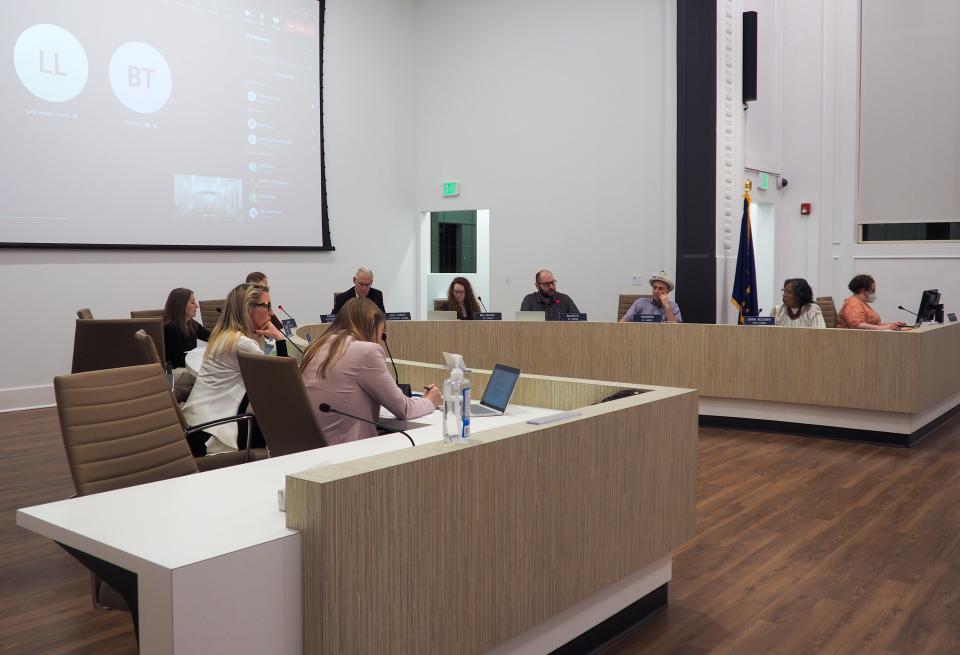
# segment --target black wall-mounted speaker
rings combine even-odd
[[[743,46],[742,99],[744,103],[757,100],[757,12],[753,11],[743,12]]]

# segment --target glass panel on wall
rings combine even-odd
[[[477,213],[475,209],[465,211],[431,212],[431,273],[477,273]]]
[[[906,241],[953,241],[960,240],[960,222],[937,222],[905,223],[889,223],[861,224],[861,242]]]

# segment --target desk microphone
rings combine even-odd
[[[375,427],[392,432],[398,432],[404,435],[410,442],[412,446],[416,446],[415,442],[406,431],[394,428],[381,423],[342,412],[332,407],[327,403],[323,403],[318,406],[319,410],[324,413],[333,413],[348,417],[359,421],[374,425]]]
[[[271,323],[276,327],[282,332],[284,331],[282,322],[275,315],[271,315]],[[304,351],[291,339],[286,339],[286,341],[292,345],[303,355]],[[296,321],[281,305],[276,306],[286,315],[292,320]]]
[[[483,302],[482,297],[478,296],[477,295],[477,299],[480,303],[483,308],[484,313],[488,313],[486,308]]]
[[[399,383],[399,378],[396,366],[387,341],[387,334],[384,332],[381,337],[384,343],[394,370],[396,384],[407,397],[412,397],[412,392],[410,384],[403,384]]]
[[[907,309],[901,305],[898,305],[898,309],[905,311],[919,318],[918,314],[915,313],[910,310]]]

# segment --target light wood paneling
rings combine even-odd
[[[960,322],[922,328],[915,336],[921,337],[920,357],[913,367],[918,368],[920,404],[932,406],[960,393]]]
[[[933,394],[923,393],[925,372],[920,365],[921,345],[937,360],[937,349],[951,351],[960,339],[960,323],[914,332],[888,332],[685,324],[660,324],[480,322],[442,322],[416,321],[389,324],[391,347],[395,356],[410,360],[440,363],[442,351],[462,353],[469,366],[489,369],[501,361],[530,373],[698,389],[701,396],[911,413],[921,413],[936,404],[933,399],[960,393],[960,382],[949,376],[940,377],[944,385]]]
[[[689,390],[660,389],[629,398],[581,409],[582,417],[542,428],[520,423],[484,432],[465,448],[436,443],[306,472],[287,478],[287,525],[304,532],[305,653],[481,653],[647,565],[693,537],[696,469],[697,395]],[[533,380],[548,389],[527,394],[552,393],[551,380]],[[619,386],[603,384],[595,397]],[[575,390],[572,381],[554,381]]]

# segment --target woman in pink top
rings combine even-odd
[[[317,419],[327,441],[330,445],[377,436],[376,426],[337,414],[320,412],[317,407],[323,402],[338,410],[371,420],[377,420],[381,405],[399,418],[405,420],[426,415],[434,411],[441,400],[441,392],[432,385],[422,398],[408,398],[401,391],[388,370],[381,342],[384,331],[384,315],[371,300],[359,297],[348,300],[326,331],[307,348],[300,365],[306,390],[317,413]]]
[[[837,328],[888,330],[901,330],[906,324],[899,321],[881,323],[879,315],[869,305],[875,302],[877,297],[876,290],[876,281],[869,275],[861,274],[854,277],[847,286],[853,294],[845,300],[837,318]]]

